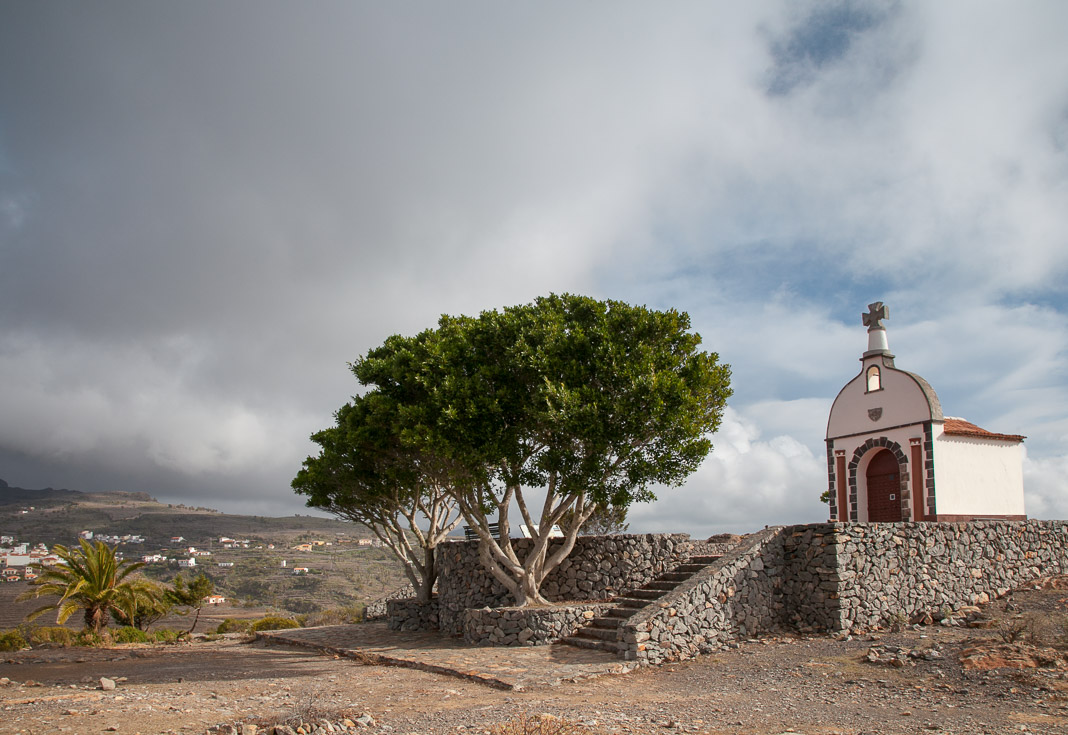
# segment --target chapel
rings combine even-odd
[[[928,382],[920,376],[897,368],[889,348],[883,320],[889,319],[889,308],[876,301],[862,317],[863,325],[868,327],[868,346],[861,358],[861,372],[842,388],[831,407],[826,434],[830,505],[830,520],[863,522],[958,521],[981,519],[1025,520],[1022,464],[1024,436],[993,433],[960,418],[944,417],[938,396]]]

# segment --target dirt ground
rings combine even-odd
[[[582,723],[592,732],[640,733],[669,732],[766,735],[784,733],[831,734],[1068,732],[1068,663],[1063,646],[1068,607],[1068,578],[1059,578],[1038,589],[1029,588],[958,619],[956,625],[927,625],[836,640],[828,637],[784,635],[743,642],[738,647],[692,661],[523,692],[501,691],[457,678],[407,669],[367,665],[288,647],[269,647],[233,639],[169,646],[39,650],[0,654],[0,676],[11,681],[0,686],[0,733],[202,733],[211,726],[242,721],[279,722],[299,714],[354,717],[369,712],[376,724],[367,731],[404,734],[477,733],[516,716],[547,713]],[[100,676],[117,681],[114,691],[100,690]]]

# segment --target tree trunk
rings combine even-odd
[[[540,594],[540,581],[529,570],[516,581],[518,582],[516,594],[517,600],[517,607],[522,607],[530,605],[550,605],[549,601]]]
[[[90,605],[86,607],[84,617],[86,629],[95,634],[99,635],[106,623],[106,610],[96,605]]]
[[[435,552],[435,548],[424,548],[424,572],[422,576],[421,585],[416,588],[417,600],[422,603],[426,603],[430,601],[432,597],[434,584],[436,580]]]

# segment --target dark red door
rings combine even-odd
[[[868,519],[872,522],[900,522],[902,518],[900,493],[901,487],[898,463],[896,458],[890,451],[883,449],[878,452],[869,464],[866,472],[868,511]]]

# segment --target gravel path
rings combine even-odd
[[[960,659],[978,642],[993,650],[1001,642],[991,630],[934,626],[838,641],[825,637],[786,636],[743,642],[736,648],[693,661],[520,691],[506,691],[452,676],[391,666],[367,665],[305,649],[248,644],[232,640],[171,646],[52,650],[0,654],[0,697],[0,733],[204,733],[210,726],[241,721],[278,722],[302,713],[354,718],[367,712],[376,722],[367,732],[406,734],[482,733],[489,726],[520,716],[545,713],[581,722],[597,733],[738,733],[772,735],[789,731],[811,735],[878,733],[1068,733],[1068,666],[1021,669],[964,669]],[[1034,599],[1047,614],[1060,615],[1068,610],[1068,593],[1063,589],[1017,595],[1010,616]],[[114,691],[100,690],[100,676],[117,681]],[[477,667],[477,651],[467,658]]]

